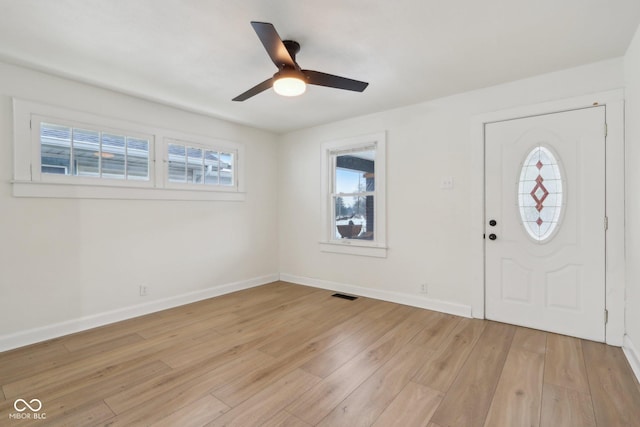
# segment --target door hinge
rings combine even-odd
[[[604,219],[604,228],[606,232],[608,229],[609,222],[608,221],[608,216],[605,216]]]
[[[604,136],[607,137],[608,135],[608,125],[605,121],[604,128]]]
[[[608,322],[608,311],[606,308],[604,311],[604,316],[605,324],[609,323]]]

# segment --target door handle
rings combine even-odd
[[[489,239],[492,240],[496,240],[497,238],[496,234],[492,234],[494,233],[490,234],[489,235]]]
[[[497,225],[497,221],[493,219],[489,221],[489,225],[492,226],[492,227]]]

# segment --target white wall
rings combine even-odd
[[[637,165],[640,161],[640,26],[626,54],[624,65],[626,87],[625,92],[626,103],[625,108],[625,121],[626,133],[625,138],[626,160],[626,253],[627,267],[626,278],[627,282],[626,297],[626,329],[627,337],[626,344],[635,347],[635,365],[636,373],[640,378],[640,313],[640,261],[640,207],[640,169]]]
[[[290,133],[284,136],[280,148],[280,272],[310,283],[316,280],[356,286],[368,293],[387,293],[399,296],[398,300],[412,301],[417,305],[430,305],[424,301],[438,300],[452,304],[471,305],[471,186],[472,157],[470,147],[470,119],[475,115],[508,108],[576,96],[623,87],[623,59],[619,58],[407,107]],[[387,130],[387,202],[388,258],[382,259],[319,252],[318,243],[321,235],[320,212],[320,146],[321,142],[380,131]],[[454,190],[440,190],[440,181],[443,176],[454,176]],[[429,284],[427,297],[418,292],[422,282]]]
[[[191,113],[0,62],[0,347],[5,336],[67,322],[95,317],[117,310],[122,310],[142,304],[208,290],[214,293],[216,287],[277,278],[277,175],[275,165],[277,161],[276,135]],[[246,144],[246,200],[242,202],[143,201],[29,198],[12,198],[12,96],[192,134],[225,139]],[[149,295],[141,298],[137,288],[142,284],[148,285]],[[162,306],[150,304],[150,310]]]

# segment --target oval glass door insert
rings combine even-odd
[[[563,206],[563,181],[558,161],[551,151],[543,146],[538,146],[528,153],[521,170],[518,188],[518,198],[519,210],[522,223],[528,235],[538,242],[544,242],[553,236],[559,224]]]

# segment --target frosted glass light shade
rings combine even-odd
[[[306,91],[306,86],[305,82],[300,79],[296,77],[282,77],[275,80],[273,84],[273,88],[276,93],[283,96],[297,96],[302,94]]]

